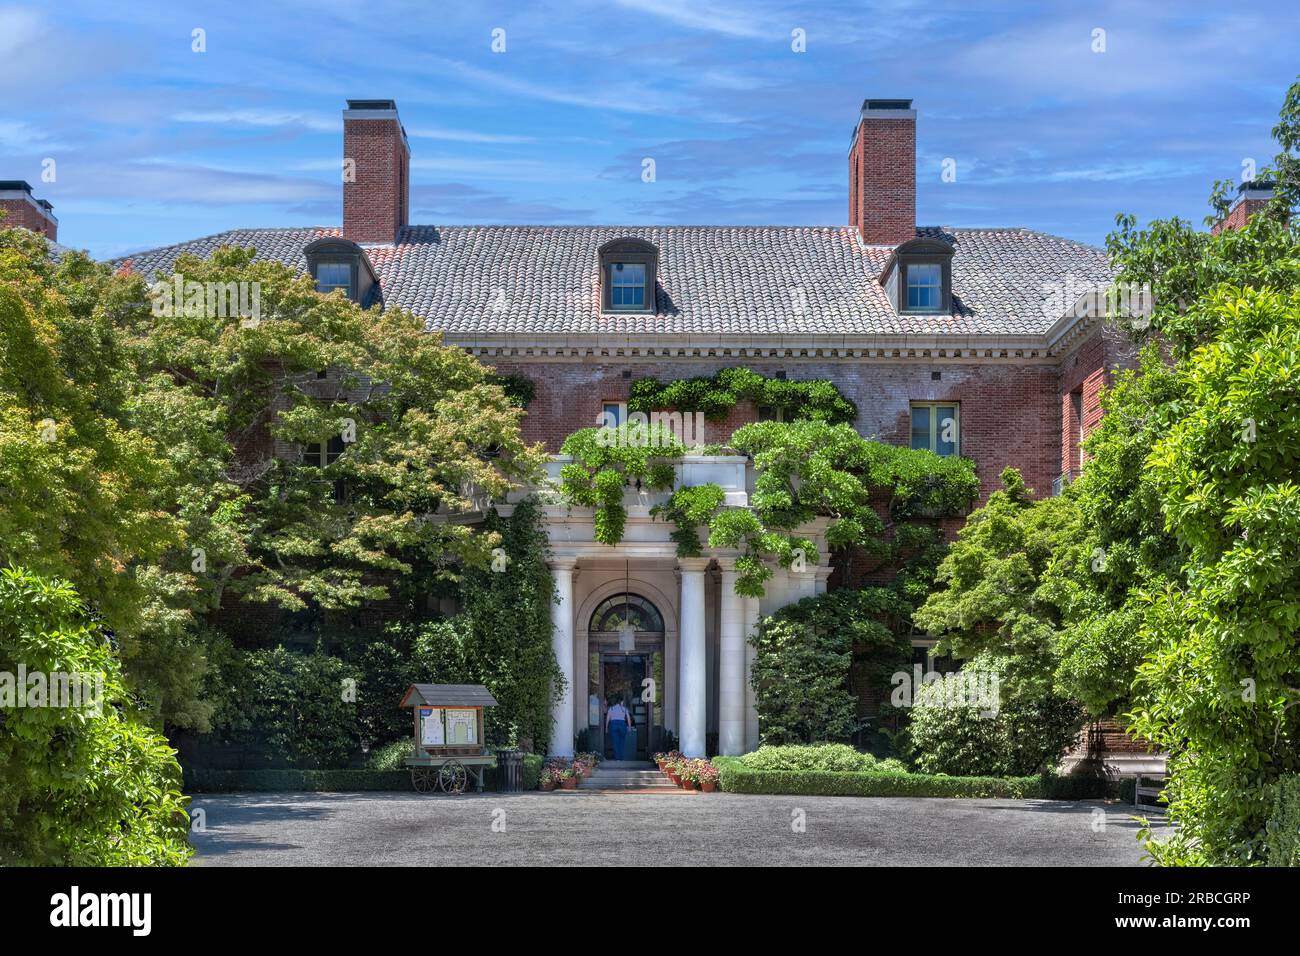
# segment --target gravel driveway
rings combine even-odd
[[[719,865],[1140,865],[1143,856],[1129,805],[1028,800],[808,797],[686,793],[646,794],[536,792],[452,797],[395,793],[196,795],[190,811],[201,811],[202,831],[195,827],[196,865],[512,865],[516,864]]]

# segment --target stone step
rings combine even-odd
[[[587,790],[653,790],[672,791],[677,789],[667,777],[651,764],[645,762],[625,761],[607,761],[597,765],[591,776],[580,783],[579,788]]]

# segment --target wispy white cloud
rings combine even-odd
[[[215,126],[228,125],[275,128],[292,127],[324,132],[340,132],[342,128],[341,118],[327,119],[321,116],[296,112],[249,108],[202,111],[183,111],[173,114],[171,118],[174,122]]]
[[[717,4],[700,2],[696,0],[614,0],[620,7],[666,20],[683,27],[734,37],[754,39],[769,38],[780,35],[775,29],[765,26],[748,13]]]

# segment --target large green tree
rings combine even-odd
[[[119,662],[110,642],[68,583],[11,567],[0,571],[0,865],[119,866],[184,864],[191,854],[180,769],[166,739],[140,719],[123,682]],[[55,687],[80,688],[80,699],[56,694]]]

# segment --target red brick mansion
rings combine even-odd
[[[321,289],[341,288],[359,304],[407,308],[446,338],[504,373],[527,377],[536,388],[524,424],[525,437],[558,452],[564,438],[627,401],[631,382],[649,375],[666,382],[742,365],[770,377],[830,380],[858,406],[857,430],[864,436],[972,458],[986,497],[1004,466],[1015,466],[1040,495],[1081,467],[1080,442],[1099,417],[1098,390],[1131,357],[1125,335],[1107,326],[1087,302],[1111,280],[1106,255],[1097,248],[1023,228],[951,228],[916,223],[916,113],[910,100],[866,100],[856,118],[847,159],[847,225],[817,227],[416,225],[409,222],[410,147],[393,100],[350,100],[343,114],[345,175],[342,226],[235,230],[133,255],[119,264],[144,274],[167,273],[181,252],[205,256],[222,245],[247,246],[313,275]],[[778,570],[762,600],[734,594],[734,554],[678,559],[663,523],[648,518],[652,500],[629,500],[625,539],[615,547],[593,540],[591,513],[558,507],[547,512],[557,590],[554,649],[571,691],[554,712],[557,753],[584,727],[600,733],[599,707],[610,682],[660,674],[662,696],[637,708],[638,754],[648,750],[656,727],[674,731],[687,754],[703,754],[708,733],[724,755],[757,745],[746,636],[762,613],[827,588],[829,566],[802,575]],[[743,503],[752,487],[751,468],[742,456],[685,457],[681,481],[720,483],[733,503]],[[0,183],[0,202],[22,212],[16,223],[54,235],[52,211],[23,183]],[[742,402],[725,423],[710,422],[704,441],[719,442],[764,411]],[[612,628],[632,612],[637,623],[632,641]]]

